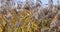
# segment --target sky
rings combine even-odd
[[[48,0],[41,0],[43,4],[42,5],[48,4]],[[18,2],[21,1],[19,2],[24,2],[26,0],[16,0],[14,1]],[[57,4],[57,0],[53,0],[53,3],[54,5]],[[35,2],[37,0],[32,1]],[[60,3],[60,0],[59,1]]]
[[[48,4],[48,0],[41,0],[43,3],[43,5]],[[53,4],[56,5],[57,4],[57,0],[53,0]],[[60,0],[59,1],[60,3]]]
[[[42,0],[40,1],[44,4],[41,5],[46,6],[45,4],[48,4],[48,0]],[[14,0],[16,4],[16,2],[25,2],[25,0]],[[53,3],[54,5],[57,4],[57,0],[53,0]],[[37,0],[32,1],[35,2]],[[1,2],[0,5],[1,7]],[[59,1],[60,3],[60,0]]]
[[[40,0],[44,3],[42,4],[48,4],[48,0]],[[26,0],[15,0],[15,2],[20,2],[18,1],[23,2]],[[57,4],[57,0],[53,0],[54,4]],[[33,0],[35,1],[37,0]],[[59,0],[59,1],[60,1],[60,0]]]

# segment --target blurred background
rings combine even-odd
[[[0,0],[0,32],[60,32],[60,0]]]

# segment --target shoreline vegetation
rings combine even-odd
[[[26,1],[24,5],[24,3],[22,4],[18,4],[14,5],[15,3],[11,0],[0,0],[1,1],[1,5],[2,5],[0,8],[0,32],[60,32],[60,5],[58,1],[58,5],[53,5],[53,1],[51,0],[49,0],[49,2],[48,7],[45,7],[45,8],[41,6],[42,3],[40,0],[37,0],[36,3],[34,3],[30,1],[31,2]],[[11,3],[11,1],[12,1],[12,2]],[[40,4],[40,3],[41,3],[41,4]]]

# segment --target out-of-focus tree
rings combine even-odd
[[[59,11],[59,2],[60,0],[57,0],[58,9]]]
[[[48,0],[48,6],[50,11],[52,11],[53,5],[53,0]]]
[[[42,4],[41,0],[36,0],[36,6],[40,6],[40,8]]]

